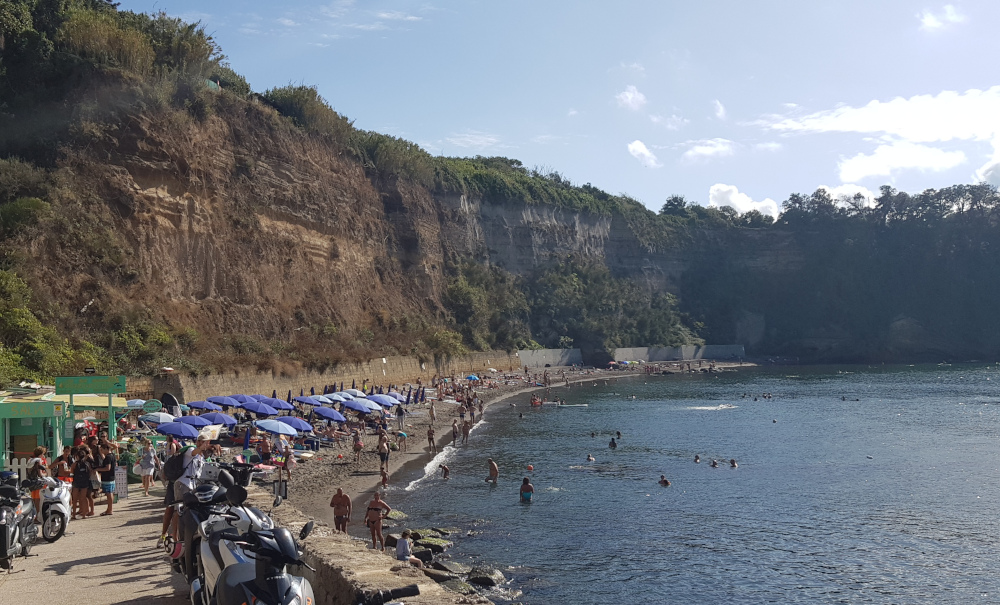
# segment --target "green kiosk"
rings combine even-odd
[[[18,465],[20,461],[30,459],[36,446],[45,446],[52,452],[61,452],[61,435],[65,418],[65,404],[61,401],[46,400],[44,396],[22,392],[6,392],[0,395],[0,441],[3,445],[0,449],[0,469],[9,470]]]
[[[108,437],[111,441],[115,441],[117,437],[117,424],[115,417],[114,395],[124,393],[127,389],[125,376],[100,376],[90,375],[89,376],[55,377],[55,395],[69,395],[69,413],[70,425],[67,431],[72,439],[71,428],[75,422],[76,406],[74,400],[74,395],[107,394],[108,432]],[[92,409],[97,406],[87,405],[85,407]]]

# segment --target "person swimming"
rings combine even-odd
[[[533,486],[530,482],[528,477],[524,477],[522,484],[520,487],[520,496],[521,502],[530,502],[534,490]]]
[[[738,466],[736,461],[734,460],[736,459],[730,459],[730,464],[731,468],[737,468]]]
[[[695,464],[696,463],[700,463],[700,457],[697,453],[694,459]]]
[[[718,463],[717,460],[713,459],[712,458],[710,465],[711,467],[716,468],[718,467]]]
[[[595,458],[590,454],[587,455],[587,460],[588,462],[592,462],[595,461]]]
[[[610,442],[609,443],[609,448],[612,449],[616,449],[617,445],[616,441],[614,437],[612,437]]]
[[[664,475],[661,475],[659,482],[658,481],[659,485],[666,487],[671,485],[670,481],[666,479]]]

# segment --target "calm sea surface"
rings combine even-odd
[[[495,405],[472,434],[470,445],[445,451],[427,470],[444,460],[452,470],[449,481],[422,472],[389,489],[385,500],[410,515],[409,527],[450,526],[470,532],[448,552],[454,560],[497,565],[512,581],[507,591],[494,594],[493,599],[534,604],[639,603],[1000,603],[1000,438],[1000,366],[976,364],[945,367],[814,367],[744,370],[713,376],[637,378],[552,390],[572,403],[588,403],[588,408],[529,407],[524,397]],[[518,485],[528,475],[537,491],[531,505],[518,503]],[[502,478],[496,488],[485,483],[487,456],[498,462]],[[623,434],[616,452],[606,447],[614,430]],[[656,484],[662,473],[674,484],[667,489]],[[728,459],[735,458],[740,468],[729,469]],[[727,463],[711,469],[711,458]],[[752,400],[770,392],[774,398]]]

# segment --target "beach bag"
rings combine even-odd
[[[133,475],[142,475],[142,469],[140,465],[141,464],[135,464],[132,468],[131,470]]]
[[[183,476],[186,469],[184,463],[184,453],[189,448],[185,448],[176,454],[172,455],[163,465],[163,475],[168,482],[177,481]]]

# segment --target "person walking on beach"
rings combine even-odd
[[[431,419],[432,425],[436,418],[436,413],[434,404],[433,399],[430,404],[430,407],[429,411]]]
[[[392,510],[390,506],[385,502],[381,500],[380,493],[376,491],[372,500],[368,504],[365,516],[365,521],[370,530],[373,543],[373,549],[379,549],[384,551],[385,547],[382,531],[382,521]],[[377,546],[381,543],[381,549]]]
[[[486,481],[496,484],[498,480],[499,470],[497,465],[492,458],[487,459],[489,471],[489,475]]]
[[[462,425],[463,437],[462,443],[465,444],[467,443],[470,435],[471,427],[471,422],[467,421]]]
[[[458,423],[458,419],[453,419],[452,427],[453,439],[453,444],[458,443],[459,430]]]
[[[427,434],[429,449],[429,451],[432,456],[437,453],[437,448],[435,438],[435,431],[432,424],[428,427]]]
[[[149,497],[149,488],[153,485],[155,470],[159,465],[159,461],[153,448],[152,442],[144,439],[143,448],[139,464],[142,476],[142,483],[145,496]]]
[[[331,499],[330,505],[334,510],[335,529],[347,534],[346,529],[352,512],[352,502],[350,497],[344,493],[342,488],[337,488],[335,495]]]
[[[388,436],[381,432],[379,436],[379,441],[377,449],[380,460],[380,470],[385,468],[388,464],[389,458],[389,453]]]
[[[353,444],[353,448],[355,455],[355,462],[360,463],[360,457],[364,447],[361,437],[360,433],[356,430],[352,432]]]

